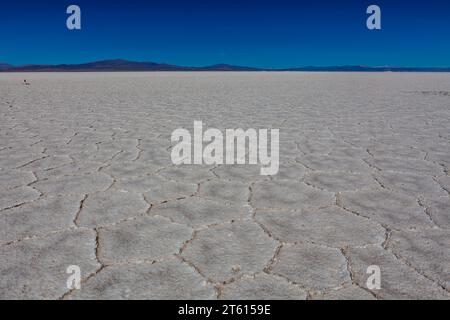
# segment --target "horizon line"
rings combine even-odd
[[[78,67],[82,68],[84,67],[96,69],[101,69],[102,67],[111,71],[115,69],[119,71],[146,71],[145,68],[149,71],[159,71],[155,69],[169,69],[166,71],[202,71],[201,69],[213,70],[217,68],[220,71],[240,69],[243,71],[304,71],[325,71],[333,69],[329,71],[346,71],[341,69],[349,69],[393,71],[418,71],[422,70],[429,71],[450,71],[450,66],[406,66],[384,65],[348,64],[324,65],[309,65],[286,67],[257,67],[226,63],[222,62],[208,65],[208,64],[196,66],[182,65],[174,64],[163,62],[156,62],[148,60],[131,60],[119,58],[109,59],[94,60],[78,63],[30,64],[22,64],[16,65],[6,62],[0,61],[0,72],[9,71],[18,71],[32,69],[31,71],[44,71],[46,67],[49,69],[62,68],[55,71],[71,71],[63,68],[74,68],[73,71]]]

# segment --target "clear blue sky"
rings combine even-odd
[[[193,66],[221,63],[261,67],[290,67],[312,65],[320,66],[333,65],[450,66],[450,0],[405,1],[391,0],[316,0],[300,1],[210,0],[206,1],[174,0],[148,1],[122,0],[69,0],[42,1],[23,0],[19,1],[2,1],[0,12],[0,61],[17,65],[24,64],[43,64],[76,63],[98,60],[119,58],[142,61],[151,61]],[[66,7],[71,4],[80,5],[82,12],[82,31],[69,31],[66,27]],[[366,28],[366,7],[371,4],[378,4],[382,10],[382,31],[371,31]]]

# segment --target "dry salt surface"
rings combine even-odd
[[[450,74],[376,73],[211,73],[71,73],[0,74],[0,299],[423,299],[450,299]],[[172,166],[170,158],[170,134],[180,126],[191,130],[195,119],[213,128],[280,128],[280,173],[272,177],[259,176],[259,166]],[[81,267],[81,290],[68,290],[66,269],[70,264]],[[366,284],[370,264],[381,267],[381,290],[370,290]],[[32,85],[21,85],[26,78]]]

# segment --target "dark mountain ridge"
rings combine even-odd
[[[0,62],[0,71],[1,71],[13,68],[13,66],[12,65]]]
[[[142,71],[297,71],[320,72],[450,72],[450,67],[400,67],[384,66],[378,67],[345,65],[347,66],[325,66],[321,67],[315,66],[310,66],[291,68],[278,69],[258,68],[225,64],[219,64],[201,67],[195,67],[179,66],[170,64],[150,62],[141,62],[117,59],[106,60],[77,64],[39,65],[30,65],[14,66],[4,63],[0,63],[0,72],[93,72]]]

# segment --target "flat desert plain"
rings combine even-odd
[[[60,73],[0,74],[0,299],[417,299],[450,299],[450,73],[169,73]],[[280,130],[280,171],[274,176],[261,176],[258,165],[173,165],[171,161],[171,133],[178,128],[192,129],[194,121],[203,121],[204,125],[222,130],[229,128],[276,128]],[[81,271],[81,289],[73,288],[71,280],[73,265]],[[380,269],[380,289],[374,288],[370,270]]]

